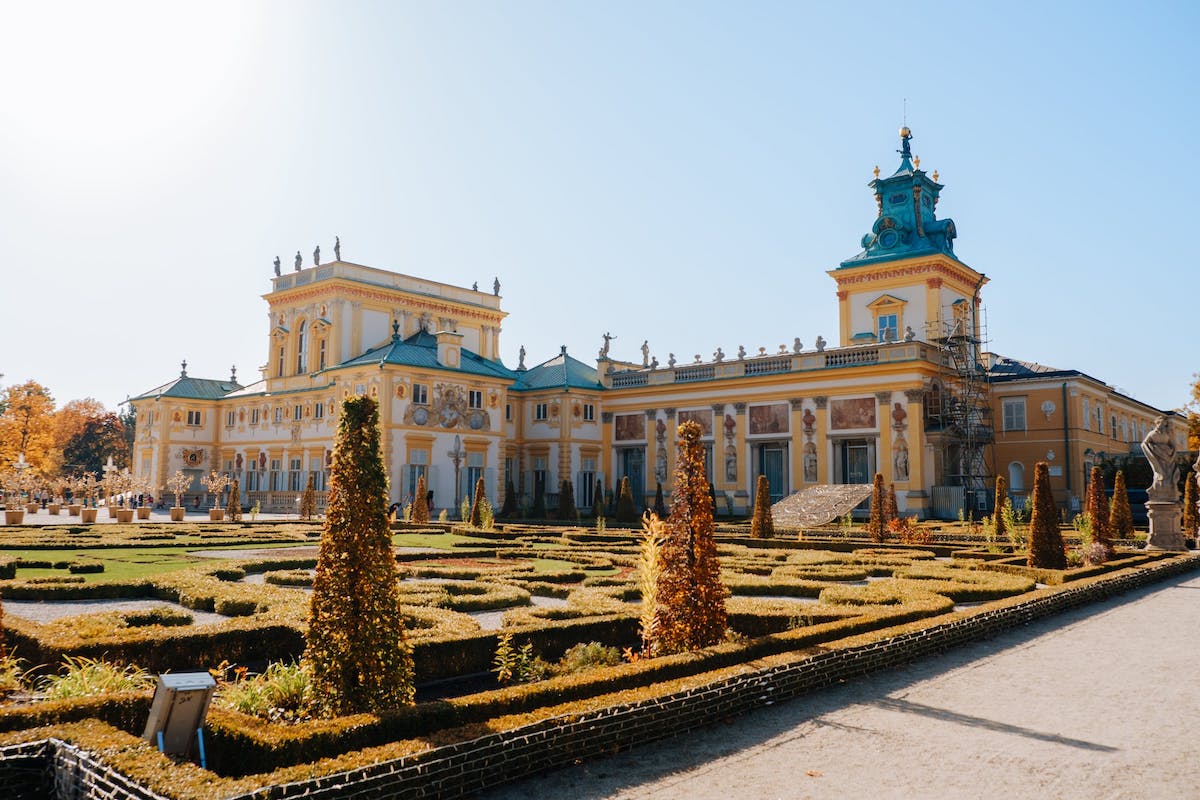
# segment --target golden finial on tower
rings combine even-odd
[[[934,170],[932,174],[932,178],[934,182],[938,182],[939,178],[939,174],[937,170]]]
[[[919,156],[914,156],[914,165],[918,170],[920,166],[920,160]]]
[[[878,178],[880,174],[880,169],[878,165],[875,165],[873,169],[873,177]]]

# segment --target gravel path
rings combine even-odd
[[[175,603],[152,599],[138,600],[116,599],[95,599],[89,600],[55,601],[37,601],[3,600],[3,613],[37,622],[44,623],[65,617],[108,611],[141,611],[160,606],[164,606],[191,614],[196,625],[224,622],[230,618],[216,613],[191,610]]]
[[[1177,579],[1055,617],[892,671],[870,676],[656,744],[514,784],[482,795],[489,800],[524,800],[531,797],[618,798],[625,800],[728,800],[732,798],[843,799],[1003,797],[1007,799],[1196,797],[1197,785],[1196,721],[1200,718],[1200,684],[1193,678],[1200,650],[1195,631],[1200,628],[1200,576]]]

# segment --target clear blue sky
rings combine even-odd
[[[643,338],[660,361],[787,343],[837,337],[836,287],[825,272],[856,252],[874,217],[870,168],[894,169],[904,98],[915,151],[945,185],[938,211],[958,225],[957,255],[992,280],[983,291],[991,349],[1004,355],[1087,372],[1160,409],[1183,405],[1196,370],[1195,161],[1198,138],[1199,6],[1194,3],[1055,3],[347,2],[4,3],[0,12],[7,45],[0,52],[0,253],[3,259],[0,385],[36,377],[62,402],[91,395],[109,406],[175,377],[184,357],[193,376],[224,378],[233,363],[246,383],[266,360],[271,262],[320,245],[327,259],[339,234],[346,260],[467,286],[500,278],[506,312],[501,354],[511,367],[524,343],[530,365],[557,354],[560,345],[590,363],[609,330],[616,358],[639,359]]]

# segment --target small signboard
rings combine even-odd
[[[157,684],[143,738],[156,745],[165,753],[187,755],[195,744],[197,732],[201,727],[216,686],[214,678],[207,672],[163,674],[157,675]]]

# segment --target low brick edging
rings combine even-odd
[[[664,738],[881,669],[892,667],[1024,624],[1200,568],[1200,556],[1190,556],[1138,568],[1081,586],[1070,585],[1046,596],[928,626],[864,644],[841,647],[837,645],[796,662],[742,674],[681,692],[584,713],[548,719],[507,731],[352,770],[293,783],[260,788],[228,800],[333,800],[352,796],[358,800],[406,800],[418,798],[456,798],[551,769]],[[36,760],[40,775],[49,757],[54,775],[68,771],[85,780],[90,776],[97,792],[59,794],[55,797],[125,800],[160,800],[158,796],[109,769],[75,747],[56,740],[0,749],[0,785],[7,785],[10,757],[20,765]]]

